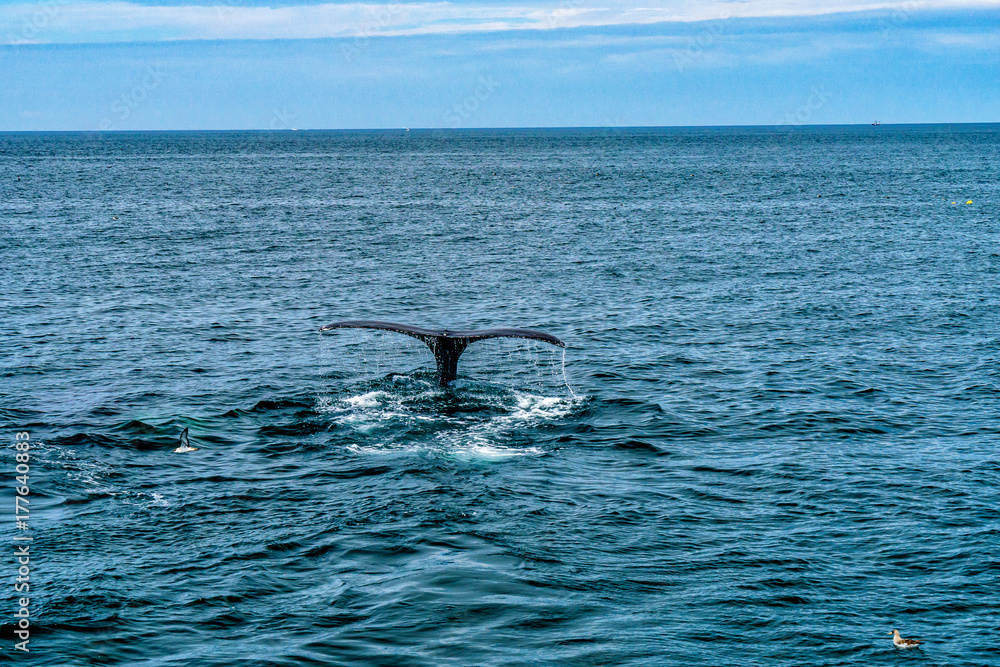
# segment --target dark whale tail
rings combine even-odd
[[[388,330],[408,335],[423,341],[431,350],[435,356],[440,386],[445,386],[457,378],[457,364],[459,358],[469,344],[483,339],[502,337],[524,338],[545,341],[564,348],[566,344],[555,336],[542,332],[532,330],[515,328],[504,328],[482,329],[466,331],[438,330],[380,321],[364,320],[352,320],[333,323],[320,328],[321,332],[339,328],[362,328]]]

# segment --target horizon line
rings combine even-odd
[[[286,134],[299,133],[382,132],[453,133],[458,134],[485,131],[545,131],[578,130],[620,131],[631,130],[690,129],[803,129],[807,128],[912,127],[1000,125],[1000,121],[936,121],[932,122],[890,122],[831,123],[811,124],[801,123],[705,125],[609,125],[587,126],[495,126],[448,128],[442,127],[353,127],[331,128],[224,128],[202,129],[117,129],[101,130],[97,129],[65,130],[0,130],[0,135],[13,134],[85,134],[94,135],[113,134],[198,133],[249,133]]]

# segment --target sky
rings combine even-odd
[[[813,2],[786,0],[628,0],[613,3],[596,0],[405,2],[334,2],[298,0],[0,0],[0,131],[73,130],[156,130],[679,126],[972,122],[1000,122],[1000,0],[820,0]]]

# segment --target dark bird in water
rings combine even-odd
[[[918,646],[923,642],[919,640],[904,638],[901,637],[898,630],[894,629],[889,634],[893,635],[893,645],[899,648],[913,648]]]
[[[182,453],[196,450],[199,448],[192,447],[190,446],[189,437],[188,433],[189,431],[188,427],[185,427],[180,436],[180,446],[172,450],[175,452]]]
[[[382,321],[360,320],[353,320],[334,323],[320,328],[321,332],[339,328],[365,328],[391,331],[415,337],[428,345],[435,357],[440,386],[446,386],[456,379],[458,359],[470,343],[490,338],[507,337],[541,340],[560,347],[565,347],[565,343],[553,335],[528,329],[510,328],[499,328],[459,331],[430,329]]]

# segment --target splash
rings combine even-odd
[[[329,395],[318,397],[315,411],[328,417],[333,426],[347,431],[344,435],[353,441],[345,449],[359,455],[389,455],[401,453],[413,453],[460,461],[499,461],[519,457],[544,455],[545,449],[529,443],[533,438],[532,430],[543,424],[555,422],[570,415],[578,402],[578,397],[557,396],[514,390],[504,386],[467,379],[459,381],[449,390],[441,391],[419,377],[391,376],[374,388],[370,386],[360,393],[338,397]]]
[[[562,348],[561,364],[562,376],[565,386],[570,393],[574,400],[578,398],[578,397],[569,382],[569,381],[566,369],[566,349]]]

